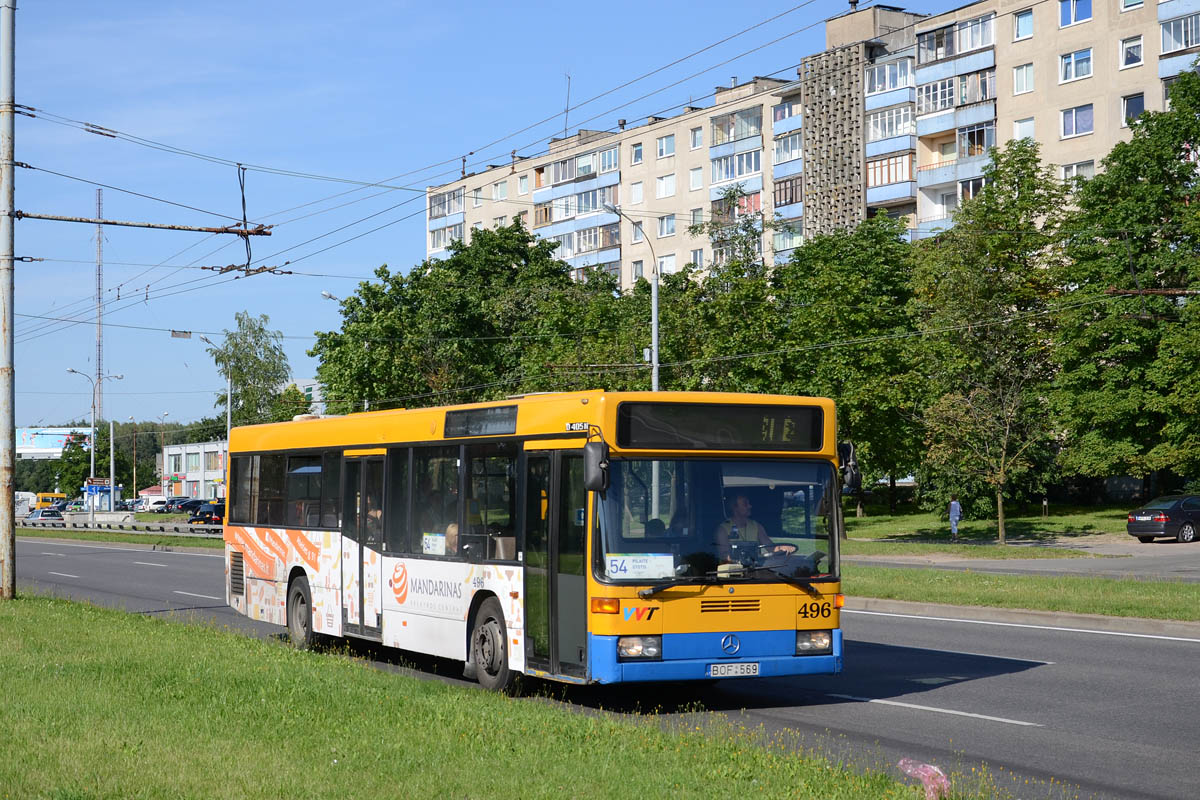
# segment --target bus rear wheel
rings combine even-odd
[[[305,577],[299,577],[290,584],[288,592],[286,608],[287,614],[287,625],[290,641],[297,649],[306,650],[312,648],[314,641],[314,635],[312,629],[312,613],[311,594],[308,582]]]
[[[493,597],[484,601],[476,612],[471,635],[471,656],[475,666],[476,679],[483,688],[494,691],[506,691],[513,680],[508,664],[507,636],[502,609],[498,601]]]

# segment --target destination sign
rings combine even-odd
[[[754,406],[683,403],[620,403],[617,438],[620,447],[634,449],[664,449],[818,451],[823,442],[823,410],[818,406]]]

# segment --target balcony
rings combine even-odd
[[[912,135],[903,135],[875,141],[868,142],[865,147],[865,155],[869,158],[895,152],[916,149],[916,137]]]
[[[915,73],[915,81],[917,85],[922,85],[930,82],[985,69],[995,66],[995,54],[992,46],[988,46],[986,49],[975,51],[953,59],[948,59],[917,67]]]
[[[917,185],[922,188],[959,181],[982,176],[988,163],[988,157],[986,153],[980,155],[960,157],[956,159],[919,166],[917,172]]]
[[[950,229],[954,226],[954,220],[952,214],[919,219],[916,227],[910,229],[910,237],[912,241],[928,238]]]
[[[772,126],[772,134],[777,135],[802,129],[802,114],[794,114],[793,116],[777,121],[773,121]]]
[[[903,181],[901,182],[866,188],[866,202],[868,206],[893,205],[899,203],[912,202],[916,196],[916,181]]]
[[[869,111],[876,110],[904,103],[915,103],[915,87],[901,87],[889,91],[866,95],[865,100],[865,109]]]
[[[1200,12],[1200,0],[1160,0],[1157,9],[1157,20],[1160,22],[1171,20],[1189,14]]]

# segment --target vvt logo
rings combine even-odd
[[[657,607],[625,607],[623,610],[625,620],[635,619],[638,621],[649,621],[658,609]]]

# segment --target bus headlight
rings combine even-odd
[[[622,659],[656,660],[661,659],[661,636],[654,635],[652,636],[623,636],[618,638],[617,647],[618,657]]]
[[[796,655],[827,654],[832,653],[832,631],[827,630],[796,631]]]

